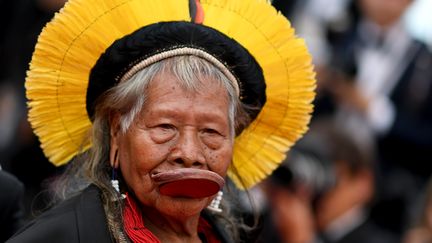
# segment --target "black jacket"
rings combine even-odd
[[[24,197],[24,187],[22,183],[12,175],[4,171],[0,171],[0,242],[4,242],[6,240],[11,236],[22,226],[24,213],[24,207],[23,203]]]
[[[104,211],[102,206],[99,189],[95,185],[91,185],[81,193],[61,203],[57,206],[43,214],[18,231],[7,243],[24,243],[28,242],[35,243],[56,242],[69,243],[75,243],[114,242],[108,228]],[[205,211],[202,215],[212,227],[222,242],[230,243],[234,242],[222,225],[216,223],[217,219]]]
[[[113,242],[107,224],[98,189],[94,186],[90,186],[81,193],[67,200],[50,210],[46,212],[31,222],[23,228],[7,242],[14,243],[21,243],[30,242],[34,243],[57,242],[78,242],[82,243],[107,242]]]

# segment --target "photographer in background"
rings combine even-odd
[[[265,210],[262,210],[262,217],[261,221],[262,229],[258,243],[264,242],[305,243],[317,242],[317,230],[315,226],[315,221],[313,203],[320,194],[330,188],[334,185],[334,172],[329,163],[324,161],[326,156],[320,151],[321,145],[314,151],[303,151],[296,148],[290,151],[289,155],[282,165],[275,170],[269,179],[262,184],[261,188],[267,200]]]

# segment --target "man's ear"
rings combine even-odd
[[[116,113],[112,115],[111,114],[109,123],[110,127],[110,163],[113,168],[118,168],[119,166],[119,161],[118,156],[120,133],[121,135],[120,128],[120,114]]]

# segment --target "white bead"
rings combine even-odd
[[[222,208],[221,210],[220,205],[222,199],[223,193],[222,191],[219,191],[216,197],[215,197],[207,208],[208,209],[214,212],[218,212],[218,213],[222,212]]]

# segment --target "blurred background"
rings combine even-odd
[[[432,0],[273,0],[272,4],[291,21],[299,36],[304,38],[313,56],[318,79],[317,96],[310,132],[295,146],[279,169],[274,172],[270,178],[251,190],[237,208],[238,213],[248,219],[258,219],[253,234],[248,234],[248,242],[325,243],[341,242],[362,243],[384,242],[423,243],[432,242],[432,159],[430,155],[432,149]],[[66,0],[0,0],[0,166],[0,242],[6,239],[18,228],[51,205],[50,186],[64,169],[50,164],[44,156],[28,122],[24,85],[25,75],[38,35],[43,27],[64,4]]]

